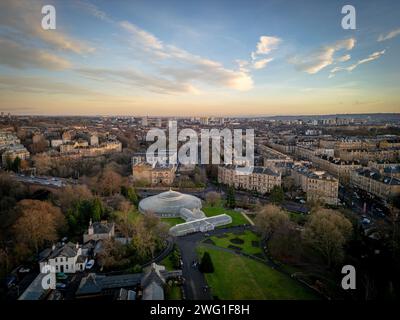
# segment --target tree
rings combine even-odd
[[[205,198],[208,205],[212,206],[212,207],[220,203],[221,197],[220,193],[213,191],[211,191],[207,193]]]
[[[21,159],[17,156],[14,160],[12,164],[12,171],[17,172],[19,172],[21,167]]]
[[[303,235],[306,242],[310,244],[315,250],[321,254],[329,268],[333,264],[342,260],[344,254],[343,247],[350,236],[352,231],[352,225],[350,221],[337,211],[329,209],[319,209],[318,211],[312,212],[308,222],[305,224],[305,230]]]
[[[138,200],[138,196],[135,189],[132,187],[121,186],[121,194],[133,204],[133,205],[137,206],[139,201]]]
[[[69,208],[66,214],[67,219],[70,233],[73,235],[77,235],[82,233],[87,227],[91,218],[94,221],[100,221],[105,214],[105,210],[101,201],[100,198],[97,197],[92,199],[85,199],[79,200],[73,204],[72,208]]]
[[[255,225],[258,230],[262,235],[264,237],[268,240],[272,239],[277,233],[283,233],[289,229],[290,225],[290,220],[288,216],[285,211],[274,205],[268,205],[261,208],[257,213],[254,221]]]
[[[283,187],[278,186],[274,186],[272,190],[271,189],[270,198],[271,202],[275,204],[279,204],[283,202],[284,198],[284,192],[282,188]]]
[[[92,204],[91,213],[91,217],[93,221],[100,221],[104,213],[104,209],[101,201],[100,198],[97,197],[93,199]]]
[[[133,222],[129,219],[129,214],[132,208],[132,206],[129,201],[124,200],[120,205],[116,220],[118,228],[124,237],[127,239],[131,238],[133,235]]]
[[[59,208],[53,206],[50,203],[36,200],[23,200],[18,203],[18,209],[21,213],[21,215],[16,222],[14,226],[14,230],[17,240],[23,243],[28,247],[34,249],[37,254],[39,249],[46,242],[55,241],[58,236],[58,232],[61,231],[65,224],[65,220]]]
[[[286,176],[285,178],[284,176],[282,183],[283,181],[283,187],[290,193],[290,197],[293,198],[293,192],[295,189],[295,182],[292,176]]]
[[[49,174],[52,169],[52,165],[53,165],[51,157],[45,153],[41,153],[43,154],[38,154],[33,157],[34,166],[36,167],[37,174],[42,175],[44,175]]]
[[[120,192],[122,183],[122,178],[119,174],[115,172],[110,169],[106,169],[100,176],[98,180],[97,189],[102,196],[110,196]]]
[[[211,258],[210,254],[206,251],[204,253],[200,263],[199,270],[200,272],[205,273],[213,273],[214,271],[214,267]]]
[[[227,193],[226,204],[228,208],[234,208],[236,205],[235,195],[235,191],[233,187],[229,187]]]
[[[56,193],[57,198],[63,211],[66,212],[72,207],[81,201],[86,200],[90,200],[94,197],[93,196],[91,192],[86,185],[80,185],[72,186],[68,185]]]
[[[154,214],[150,213],[145,214],[140,216],[134,221],[133,226],[133,231],[132,244],[138,253],[140,257],[144,258],[148,256],[154,257],[155,252],[157,248],[161,246],[168,235],[168,225],[162,222],[159,217]]]
[[[107,269],[124,266],[130,262],[126,257],[126,252],[125,248],[122,244],[118,242],[113,239],[108,239],[103,241],[103,247],[101,252],[98,257],[99,264],[103,267]]]
[[[169,258],[170,261],[173,267],[173,268],[178,269],[180,266],[180,254],[178,249],[175,243],[174,243],[172,252],[170,253]]]

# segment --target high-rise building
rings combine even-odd
[[[209,118],[207,117],[201,117],[200,119],[200,123],[204,125],[208,125],[209,123]]]

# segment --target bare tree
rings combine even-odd
[[[98,181],[98,192],[105,196],[110,196],[115,194],[116,193],[120,192],[120,190],[123,180],[122,182],[122,177],[117,173],[109,169],[106,169],[99,178]]]
[[[33,248],[37,254],[40,247],[47,241],[55,241],[57,238],[57,232],[63,228],[65,224],[65,220],[59,208],[55,207],[47,202],[35,200],[21,200],[18,205],[18,209],[21,213],[21,215],[14,225],[14,230],[17,240],[26,244],[29,248]]]
[[[93,196],[91,192],[86,185],[81,185],[71,186],[69,185],[56,192],[58,202],[59,200],[60,205],[64,212],[65,212],[75,204],[80,201],[85,200],[90,200],[94,197]]]
[[[314,249],[320,253],[325,260],[328,266],[332,266],[333,263],[341,261],[344,253],[343,248],[344,245],[350,236],[352,231],[352,223],[338,211],[329,209],[319,209],[311,214],[309,221],[305,224],[304,238]]]
[[[257,213],[254,221],[256,227],[267,240],[270,240],[275,234],[279,232],[283,232],[290,227],[290,221],[288,215],[281,209],[277,206],[273,205],[268,205],[261,208]]]
[[[220,193],[213,191],[211,191],[207,193],[205,198],[208,205],[213,206],[217,205],[220,201],[221,200],[221,196]]]

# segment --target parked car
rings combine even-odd
[[[22,267],[20,268],[19,268],[18,272],[23,273],[28,273],[31,271],[29,270],[31,269]]]
[[[86,267],[85,268],[89,270],[90,269],[94,266],[95,261],[92,259],[93,260],[89,260],[86,264]]]
[[[65,273],[61,272],[60,272],[56,274],[56,278],[59,280],[64,280],[68,278],[68,277]]]
[[[65,289],[66,288],[66,284],[62,283],[56,283],[56,289]]]
[[[365,224],[370,224],[371,223],[370,219],[366,218],[363,218],[362,223]]]
[[[7,277],[6,276],[5,284],[7,288],[11,288],[12,286],[16,284],[17,280],[17,277],[15,275],[11,275]]]

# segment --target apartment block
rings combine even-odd
[[[274,171],[270,168],[264,167],[254,167],[252,173],[248,174],[242,174],[238,173],[238,167],[233,165],[228,165],[224,166],[218,166],[218,182],[226,185],[234,187],[236,189],[242,189],[252,191],[256,191],[262,194],[271,192],[272,188],[276,186],[281,186],[281,174]]]
[[[371,168],[361,168],[351,172],[350,181],[351,184],[371,194],[383,199],[387,201],[392,197],[400,194],[400,179],[393,177],[386,176],[380,173],[377,169]]]
[[[299,187],[305,192],[307,197],[307,201],[320,201],[327,204],[334,205],[338,205],[338,193],[339,181],[331,175],[325,171],[321,171],[309,168],[305,166],[293,166],[291,172],[291,176],[293,177],[295,184]]]

